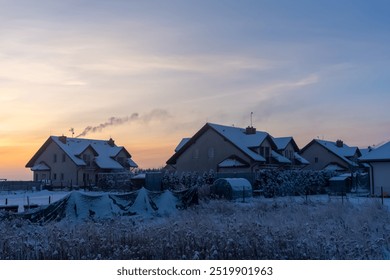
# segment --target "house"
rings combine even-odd
[[[292,138],[278,147],[273,137],[266,132],[258,131],[253,127],[241,128],[210,123],[206,123],[192,138],[184,138],[175,149],[175,153],[167,162],[168,169],[184,172],[190,171],[205,172],[212,170],[219,172],[232,173],[251,173],[263,168],[289,168],[294,164],[293,159],[296,159],[295,154],[299,150]],[[287,151],[283,155],[278,151]],[[290,155],[290,150],[293,151]]]
[[[69,138],[65,136],[50,136],[25,166],[33,171],[34,181],[49,181],[54,186],[79,186],[94,185],[97,183],[99,174],[103,173],[124,172],[129,172],[131,168],[136,168],[137,164],[133,161],[129,152],[123,147],[117,146],[112,138],[107,141],[103,140],[99,140],[75,138]]]
[[[305,169],[318,170],[327,170],[343,172],[352,171],[359,169],[358,158],[362,155],[358,147],[351,147],[345,144],[342,140],[337,140],[336,142],[314,139],[302,149],[300,154],[311,163],[305,167]]]
[[[376,195],[381,195],[382,188],[386,196],[390,195],[390,142],[387,143],[374,149],[370,149],[370,151],[366,152],[363,156],[359,158],[359,162],[366,163],[370,166],[370,186],[371,194]]]

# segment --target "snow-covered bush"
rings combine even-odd
[[[298,195],[325,193],[325,188],[329,179],[332,175],[332,173],[323,171],[314,171],[310,170],[306,171],[300,170],[287,170],[265,169],[258,172],[255,185],[261,190],[262,190],[265,197],[283,196]]]

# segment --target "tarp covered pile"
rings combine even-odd
[[[163,192],[151,192],[143,188],[140,190],[124,194],[111,194],[107,193],[96,195],[91,195],[76,191],[72,192],[63,198],[49,205],[25,212],[16,215],[34,222],[42,222],[59,221],[63,219],[75,220],[112,218],[118,216],[149,215],[164,216],[168,216],[181,209],[183,209],[198,201],[196,188],[178,192],[174,192],[167,190]]]

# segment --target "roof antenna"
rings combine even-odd
[[[253,126],[253,112],[251,112],[250,115],[250,124],[252,128]]]
[[[72,139],[74,136],[74,132],[75,134],[74,128],[70,128],[69,130],[72,134]]]

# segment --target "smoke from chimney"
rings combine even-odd
[[[150,112],[140,117],[138,113],[134,113],[130,116],[128,116],[121,118],[113,117],[109,118],[107,122],[99,124],[98,126],[87,126],[84,130],[83,132],[76,136],[76,138],[81,137],[83,137],[90,133],[94,133],[102,131],[104,129],[109,126],[115,126],[124,124],[130,122],[135,122],[135,121],[139,122],[146,123],[146,124],[154,120],[162,120],[166,119],[170,117],[170,114],[165,110],[159,109],[155,109]]]
[[[123,124],[138,119],[139,115],[138,113],[133,113],[130,117],[128,116],[121,118],[111,117],[107,122],[99,124],[98,126],[87,126],[82,133],[77,136],[76,137],[76,138],[85,136],[90,133],[100,132],[101,131],[105,128],[109,126],[114,126]]]

